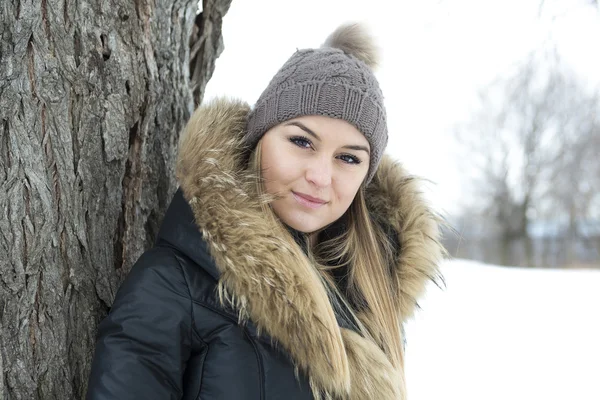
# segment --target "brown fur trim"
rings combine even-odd
[[[428,207],[422,196],[419,179],[408,174],[402,166],[388,157],[383,157],[373,180],[367,189],[366,199],[369,211],[383,220],[391,224],[398,235],[400,246],[400,256],[395,269],[395,281],[398,298],[398,309],[404,322],[413,315],[419,298],[423,295],[427,282],[431,280],[435,282],[442,280],[438,267],[446,253],[440,242],[440,235],[439,226],[442,219]]]
[[[395,369],[379,347],[372,342],[363,338],[359,334],[343,328],[343,337],[350,363],[350,370],[352,385],[349,399],[353,400],[376,399],[394,399],[403,400],[406,398],[404,378],[404,371],[400,371]]]
[[[223,100],[218,100],[197,110],[191,118],[182,137],[177,170],[178,179],[221,275],[218,291],[223,302],[228,302],[237,309],[242,320],[250,319],[288,352],[298,368],[308,375],[315,397],[338,399],[404,399],[403,373],[394,369],[378,346],[357,334],[339,327],[325,291],[315,270],[286,230],[266,218],[261,208],[262,199],[256,194],[256,178],[244,170],[242,140],[249,108],[245,103]],[[398,303],[402,317],[411,315],[415,297],[422,292],[427,278],[434,274],[436,266],[428,264],[436,260],[441,250],[434,248],[437,226],[430,214],[419,216],[426,208],[405,184],[403,175],[388,179],[383,174],[404,172],[386,167],[390,164],[383,160],[371,193],[390,197],[371,201],[380,217],[397,218],[391,224],[400,231],[403,254],[397,267]],[[400,190],[411,197],[404,198],[393,190]],[[434,241],[422,239],[431,235]]]

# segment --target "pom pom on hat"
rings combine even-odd
[[[330,47],[337,48],[357,58],[365,63],[373,70],[379,64],[379,49],[375,44],[375,40],[363,25],[356,23],[349,23],[339,27],[332,33],[328,37],[322,47]]]

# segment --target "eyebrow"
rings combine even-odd
[[[370,152],[368,148],[364,146],[358,145],[348,145],[342,147],[346,149],[356,150],[361,151],[359,150],[365,151],[369,156],[370,154]]]
[[[318,140],[320,141],[321,140],[319,136],[317,134],[302,123],[297,121],[293,121],[285,123],[286,126],[295,126],[301,129]],[[370,152],[368,148],[364,146],[358,145],[347,145],[342,147],[342,148],[360,151],[365,151],[370,156]]]
[[[300,122],[294,121],[290,121],[292,122],[288,122],[284,125],[289,126],[295,126],[303,130],[315,138],[320,141],[321,140],[319,136],[313,131]]]

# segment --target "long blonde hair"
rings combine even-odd
[[[351,321],[355,323],[361,334],[372,339],[386,354],[393,366],[399,368],[403,367],[404,355],[401,321],[399,313],[395,306],[394,300],[397,296],[392,286],[391,266],[394,261],[394,252],[388,237],[380,225],[374,221],[368,210],[365,195],[365,189],[362,185],[344,216],[345,228],[341,234],[317,243],[312,247],[307,245],[307,255],[319,272],[323,283],[332,303],[341,302]],[[250,156],[249,168],[256,173],[257,194],[264,194],[263,176],[260,164],[261,156],[261,146],[260,141]],[[331,273],[333,269],[347,266],[348,288],[342,293]],[[265,204],[263,208],[266,217],[283,225],[269,206]]]

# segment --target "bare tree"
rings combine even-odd
[[[221,21],[232,0],[204,0],[202,15],[197,17],[198,0],[111,0],[49,0],[33,1],[7,0],[0,7],[0,371],[0,399],[12,400],[51,399],[79,399],[84,397],[97,322],[107,313],[120,282],[138,256],[153,242],[161,217],[175,188],[173,171],[178,134],[202,93],[221,48]],[[197,42],[202,40],[202,51],[196,50],[190,58],[190,48],[198,48]],[[190,65],[195,72],[190,80]]]
[[[566,106],[565,111],[560,117],[560,125],[562,129],[562,151],[554,166],[553,172],[546,191],[549,206],[544,210],[546,215],[562,216],[568,220],[566,235],[571,244],[567,248],[567,262],[575,261],[576,257],[573,248],[575,244],[587,240],[587,232],[582,232],[579,228],[580,224],[587,225],[593,221],[593,214],[600,212],[600,160],[598,156],[600,152],[600,101],[597,93],[591,96],[584,93],[579,86],[571,82],[566,84],[572,89],[564,99]]]
[[[566,212],[587,197],[580,191],[590,188],[595,177],[590,174],[598,164],[598,157],[588,156],[593,153],[591,145],[598,132],[597,117],[598,103],[596,94],[586,92],[574,74],[553,57],[541,61],[533,57],[525,63],[508,79],[496,81],[480,94],[480,108],[471,121],[457,129],[457,136],[465,151],[461,158],[466,170],[471,172],[471,185],[475,197],[479,200],[480,212],[493,220],[490,231],[496,233],[507,252],[512,241],[519,240],[523,242],[526,256],[532,255],[528,232],[532,216],[551,213],[556,216],[558,204],[562,208],[557,212]],[[574,178],[587,176],[584,181]],[[582,160],[586,160],[587,165],[583,166]]]
[[[589,213],[592,201],[600,189],[600,163],[597,159],[600,152],[600,125],[598,97],[587,97],[573,87],[572,98],[564,98],[569,106],[568,112],[561,116],[562,138],[562,151],[557,160],[547,191],[548,196],[555,201],[554,208],[559,207],[570,217],[569,231],[574,234],[576,230],[575,222],[577,218],[585,217]]]

